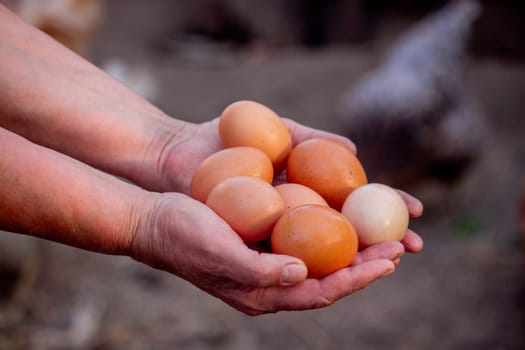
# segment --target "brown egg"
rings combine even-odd
[[[273,179],[273,167],[269,158],[261,151],[255,148],[249,147],[234,147],[232,148],[224,149],[213,154],[203,161],[197,169],[193,176],[191,184],[191,196],[200,201],[205,202],[210,191],[219,183],[227,178],[235,176],[253,176],[261,179],[270,184]]]
[[[298,184],[294,183],[287,183],[276,186],[275,188],[279,193],[283,199],[285,204],[286,209],[291,209],[299,206],[311,204],[315,204],[323,206],[328,207],[327,202],[317,193],[313,190],[303,185]]]
[[[402,240],[408,229],[409,219],[409,215],[406,203],[397,191],[388,186],[376,183],[372,183],[360,187],[351,193],[346,200],[342,208],[341,212],[353,225],[357,233],[360,247],[363,248],[387,240],[394,240],[398,241]]]
[[[350,265],[356,257],[358,246],[357,236],[354,229],[347,219],[340,213],[332,208],[316,205],[298,206],[285,212],[274,226],[271,237],[271,245],[274,253],[290,255],[299,258],[307,265],[309,278],[319,278]]]
[[[287,127],[278,115],[269,108],[259,103],[251,101],[239,101],[229,105],[221,114],[219,126],[220,136],[224,147],[247,146],[254,147],[259,149],[268,155],[277,170],[282,167],[292,147],[292,139]]]
[[[284,203],[281,197],[274,187],[266,182],[258,178],[247,176],[235,176],[227,179],[218,184],[210,193],[206,203],[212,210],[229,224],[245,242],[250,243],[258,242],[268,238],[275,223],[285,210]]]
[[[288,181],[304,185],[312,189],[321,195],[328,203],[332,207],[337,210],[340,210],[346,198],[354,189],[367,183],[367,178],[364,170],[361,164],[355,155],[345,146],[335,141],[319,138],[313,138],[300,143],[292,150],[288,158],[286,171]]]

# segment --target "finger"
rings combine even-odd
[[[307,269],[305,265],[301,260],[294,257],[283,255],[268,253],[262,253],[245,247],[245,249],[238,249],[233,258],[229,258],[229,277],[234,281],[247,286],[261,288],[276,286],[286,286],[298,283],[304,281],[307,276]]]
[[[366,262],[358,265],[343,269],[331,274],[320,280],[314,279],[308,279],[302,283],[289,287],[271,288],[263,290],[258,299],[253,302],[264,307],[266,312],[273,312],[281,310],[304,310],[325,307],[350,294],[364,288],[374,281],[395,271],[395,266],[390,260],[384,259],[379,259]]]
[[[229,225],[226,221],[217,216],[205,205],[197,201],[192,201],[210,214],[206,227],[212,227],[214,240],[212,244],[209,239],[202,239],[200,250],[201,257],[194,263],[210,275],[231,280],[245,286],[257,288],[295,284],[304,281],[307,275],[307,268],[301,260],[292,256],[274,254],[262,252],[265,243],[268,249],[268,242],[263,242],[263,246],[257,249],[248,247]]]
[[[257,303],[252,302],[256,297],[246,297],[257,291],[264,290],[271,287],[277,288],[302,282],[307,278],[307,268],[301,260],[290,256],[264,253],[251,249],[229,228],[225,222],[218,220],[215,227],[224,226],[220,231],[231,232],[231,234],[214,235],[221,237],[213,245],[208,248],[206,243],[203,244],[203,250],[206,254],[201,257],[197,257],[197,267],[200,273],[204,272],[208,277],[203,282],[198,279],[193,280],[189,274],[187,279],[202,289],[226,302],[233,307],[250,315],[254,315],[264,313]],[[219,256],[213,253],[220,252]]]
[[[399,258],[393,260],[392,261],[396,267],[400,264],[401,259]]]
[[[412,253],[419,253],[423,248],[424,244],[422,238],[417,234],[413,231],[409,229],[405,235],[401,242],[404,246],[406,251]]]
[[[415,218],[421,216],[423,212],[423,206],[422,202],[413,196],[401,190],[397,190],[406,203],[410,216]]]
[[[288,128],[292,137],[293,143],[295,145],[303,141],[313,138],[325,138],[333,140],[338,142],[342,144],[352,151],[356,155],[357,151],[355,144],[347,138],[336,134],[325,131],[312,128],[302,125],[290,119],[286,118],[282,118],[284,122]]]
[[[357,255],[352,264],[353,265],[358,265],[371,260],[379,259],[383,259],[394,260],[401,257],[404,254],[405,250],[404,246],[399,242],[395,241],[385,241],[380,243],[372,245],[361,251]]]

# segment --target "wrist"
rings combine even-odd
[[[128,166],[122,167],[122,175],[143,188],[151,191],[164,192],[174,191],[176,187],[171,183],[170,178],[166,176],[166,160],[172,153],[175,147],[187,138],[189,128],[193,124],[172,118],[162,114],[159,118],[151,118],[147,120],[145,129],[147,130],[145,134],[146,140],[142,143],[144,147],[142,151],[137,153]]]
[[[186,219],[184,214],[179,211],[191,210],[191,203],[187,202],[188,198],[185,195],[177,193],[157,193],[144,191],[146,195],[141,202],[137,202],[136,205],[132,211],[135,218],[130,226],[130,234],[128,238],[126,254],[132,258],[156,268],[161,268],[170,263],[165,258],[164,254],[159,254],[159,248],[169,246],[171,240],[177,241],[178,229],[172,225],[174,221],[179,224]],[[162,235],[168,233],[167,237]],[[168,258],[174,258],[173,255]]]

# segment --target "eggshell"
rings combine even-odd
[[[235,176],[227,179],[218,184],[209,194],[206,204],[231,226],[244,241],[248,243],[253,243],[261,241],[269,237],[273,226],[285,210],[285,205],[281,197],[273,186],[262,180],[254,177],[244,176]]]
[[[313,190],[303,185],[292,183],[285,183],[276,186],[275,188],[279,193],[283,199],[287,209],[291,209],[302,205],[315,204],[323,206],[328,207],[327,202],[317,193]]]
[[[224,147],[248,146],[257,148],[267,154],[276,169],[281,168],[285,161],[292,147],[292,139],[287,127],[278,115],[269,108],[259,103],[251,101],[239,101],[229,105],[222,113],[220,118],[219,127],[220,136]]]
[[[289,210],[278,220],[273,229],[271,239],[273,253],[290,255],[300,259],[307,265],[309,278],[319,278],[350,265],[356,257],[358,246],[357,236],[353,227],[343,215],[332,208],[316,205],[304,205]]]
[[[372,183],[360,187],[353,191],[348,197],[344,203],[341,212],[352,224],[356,230],[358,237],[360,247],[364,248],[373,244],[388,240],[394,240],[398,241],[402,240],[407,231],[409,222],[409,214],[406,204],[402,198],[395,190],[388,186],[376,183]]]
[[[288,159],[286,169],[288,182],[298,183],[306,186],[312,189],[321,195],[328,203],[332,207],[337,210],[340,210],[347,196],[355,189],[367,183],[367,178],[363,167],[355,155],[345,146],[335,141],[321,138],[314,138],[299,143],[291,152]]]
[[[191,187],[191,196],[200,201],[205,202],[210,191],[219,183],[227,178],[235,176],[252,176],[257,177],[269,183],[273,181],[273,167],[269,158],[261,151],[255,148],[249,147],[234,147],[232,148],[224,149],[213,154],[203,161],[196,170],[192,178]]]

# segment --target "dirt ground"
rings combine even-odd
[[[481,349],[512,350],[525,349],[525,248],[518,232],[517,201],[525,171],[525,65],[519,61],[506,61],[495,58],[473,58],[466,75],[486,113],[491,130],[480,159],[457,186],[446,188],[431,184],[412,189],[426,204],[425,215],[410,224],[425,239],[425,250],[417,255],[405,256],[394,274],[326,309],[303,312],[285,312],[253,318],[243,315],[178,278],[142,265],[127,258],[102,255],[6,233],[2,239],[3,253],[24,257],[28,277],[18,296],[0,308],[0,349],[189,349],[338,349]],[[92,59],[97,65],[115,57],[138,71],[147,72],[157,88],[152,102],[174,117],[199,122],[214,118],[229,103],[238,99],[255,99],[272,107],[279,113],[311,126],[338,132],[338,123],[333,117],[340,96],[362,73],[376,64],[384,45],[333,47],[315,50],[297,49],[261,50],[248,54],[207,48],[221,59],[209,60],[206,55],[186,57],[168,53],[160,54],[153,44],[161,31],[169,29],[169,6],[148,7],[145,3],[136,1],[122,12],[110,6],[108,17],[94,45]]]

